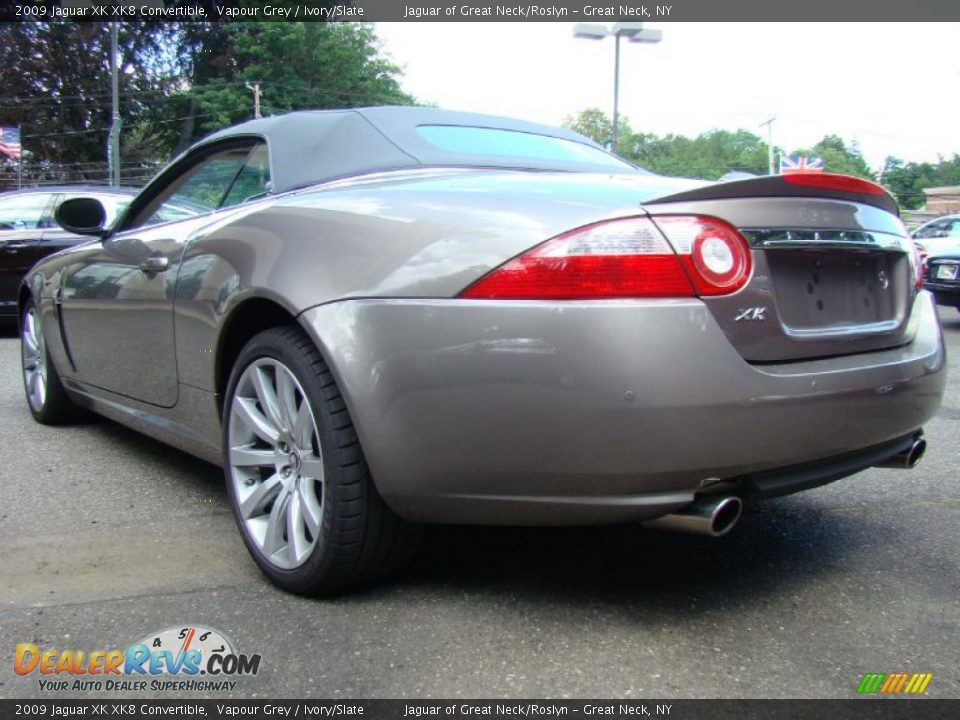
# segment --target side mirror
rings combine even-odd
[[[81,235],[103,236],[106,219],[106,212],[101,202],[94,198],[79,197],[65,200],[60,204],[55,213],[55,219],[58,225],[68,232]]]

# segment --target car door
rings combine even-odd
[[[188,239],[214,219],[253,149],[259,144],[253,140],[205,147],[172,166],[138,196],[107,240],[76,254],[77,259],[64,274],[59,297],[64,334],[80,381],[118,394],[163,407],[173,407],[179,394],[174,341],[173,305],[180,260]]]
[[[46,192],[29,192],[0,198],[0,314],[16,314],[16,299],[20,281],[32,265],[40,258],[35,256],[45,228],[50,222],[54,194]]]

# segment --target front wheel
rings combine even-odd
[[[30,300],[25,307],[21,319],[21,353],[23,382],[29,409],[35,420],[43,424],[56,425],[67,423],[77,419],[78,409],[67,394],[49,354],[41,326],[39,313],[34,302]]]
[[[241,352],[232,372],[224,407],[224,466],[232,508],[247,548],[264,573],[279,587],[300,594],[326,594],[381,576],[408,557],[417,533],[388,509],[376,491],[353,425],[335,380],[313,343],[298,327],[283,327],[267,330],[254,337]]]

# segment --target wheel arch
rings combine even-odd
[[[253,337],[267,329],[284,326],[299,326],[295,315],[278,301],[263,296],[255,296],[244,300],[235,307],[224,320],[218,339],[215,358],[214,379],[218,412],[222,420],[224,401],[229,380],[235,361],[244,347]]]

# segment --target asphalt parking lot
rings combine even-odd
[[[11,663],[15,644],[31,642],[45,649],[120,649],[156,630],[191,623],[217,628],[242,652],[262,654],[261,672],[239,682],[233,697],[430,697],[607,697],[628,698],[852,697],[864,672],[930,672],[928,697],[960,697],[960,452],[960,312],[941,309],[950,354],[949,385],[941,412],[926,428],[929,450],[915,472],[874,469],[823,488],[763,505],[726,538],[715,540],[631,528],[555,529],[434,528],[409,573],[395,582],[332,600],[306,600],[277,591],[258,573],[234,529],[220,470],[102,419],[60,430],[34,424],[21,395],[18,341],[10,331],[0,337],[0,584],[3,601],[0,611],[0,697],[43,697],[35,676],[17,677]]]

